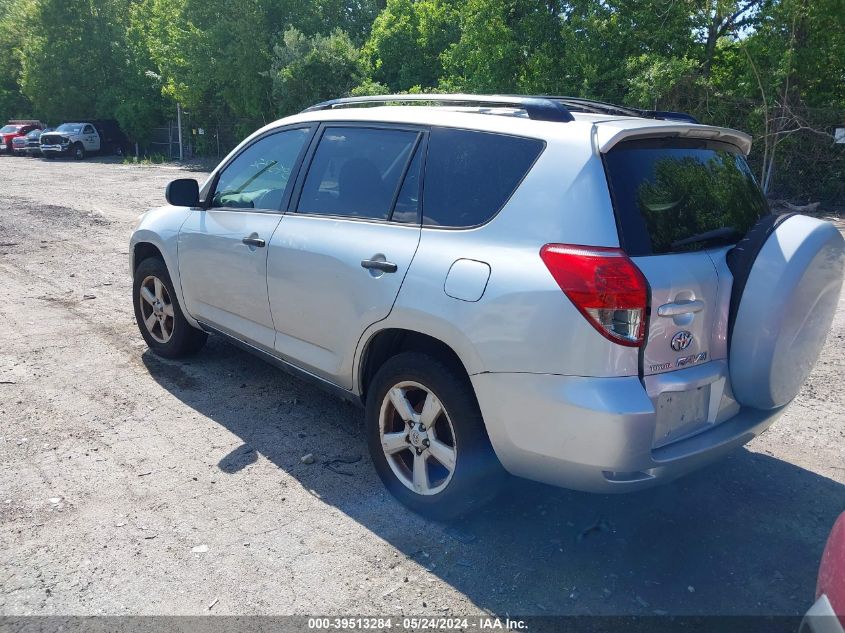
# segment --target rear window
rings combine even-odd
[[[623,246],[630,256],[638,256],[688,251],[735,243],[764,215],[769,213],[767,204],[744,158],[738,150],[727,144],[709,141],[669,139],[651,139],[620,143],[604,156],[604,160]]]
[[[505,204],[543,149],[544,143],[539,140],[492,133],[442,128],[435,128],[431,131],[426,162],[423,201],[423,224],[433,226],[456,227],[470,227],[480,225],[491,219]]]

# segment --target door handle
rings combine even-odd
[[[379,260],[366,259],[361,261],[361,266],[366,269],[377,270],[388,273],[395,273],[398,268],[396,264],[391,262]]]
[[[253,237],[245,237],[241,240],[244,244],[255,247],[264,247],[266,244],[265,240],[257,237]]]
[[[659,306],[657,312],[659,317],[670,317],[699,312],[704,309],[704,301],[700,300],[680,300],[675,302],[669,303]]]

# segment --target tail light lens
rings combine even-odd
[[[540,256],[560,288],[597,331],[610,340],[621,345],[636,347],[642,344],[644,336],[648,286],[643,274],[621,249],[613,248],[590,247],[564,244],[547,244],[540,250]]]

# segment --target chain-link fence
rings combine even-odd
[[[198,121],[186,113],[182,118],[181,153],[182,160],[189,161],[197,159],[220,160],[244,138],[260,126],[249,122],[226,124],[211,123]],[[170,161],[180,161],[180,142],[179,127],[176,120],[172,120],[161,126],[151,129],[147,141],[138,147],[138,156]]]

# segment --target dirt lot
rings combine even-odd
[[[406,511],[384,492],[367,457],[360,412],[214,338],[191,362],[164,362],[147,353],[132,318],[126,243],[136,215],[162,202],[165,183],[187,172],[173,167],[127,166],[107,161],[71,162],[2,157],[0,161],[0,574],[0,614],[478,614],[798,614],[811,605],[820,553],[833,520],[845,507],[845,392],[842,388],[845,309],[840,310],[818,366],[796,401],[775,428],[729,459],[667,487],[627,496],[592,496],[514,480],[493,508],[456,525],[431,524]],[[329,459],[360,457],[360,461],[328,468]],[[311,466],[299,462],[310,451],[318,458]]]

